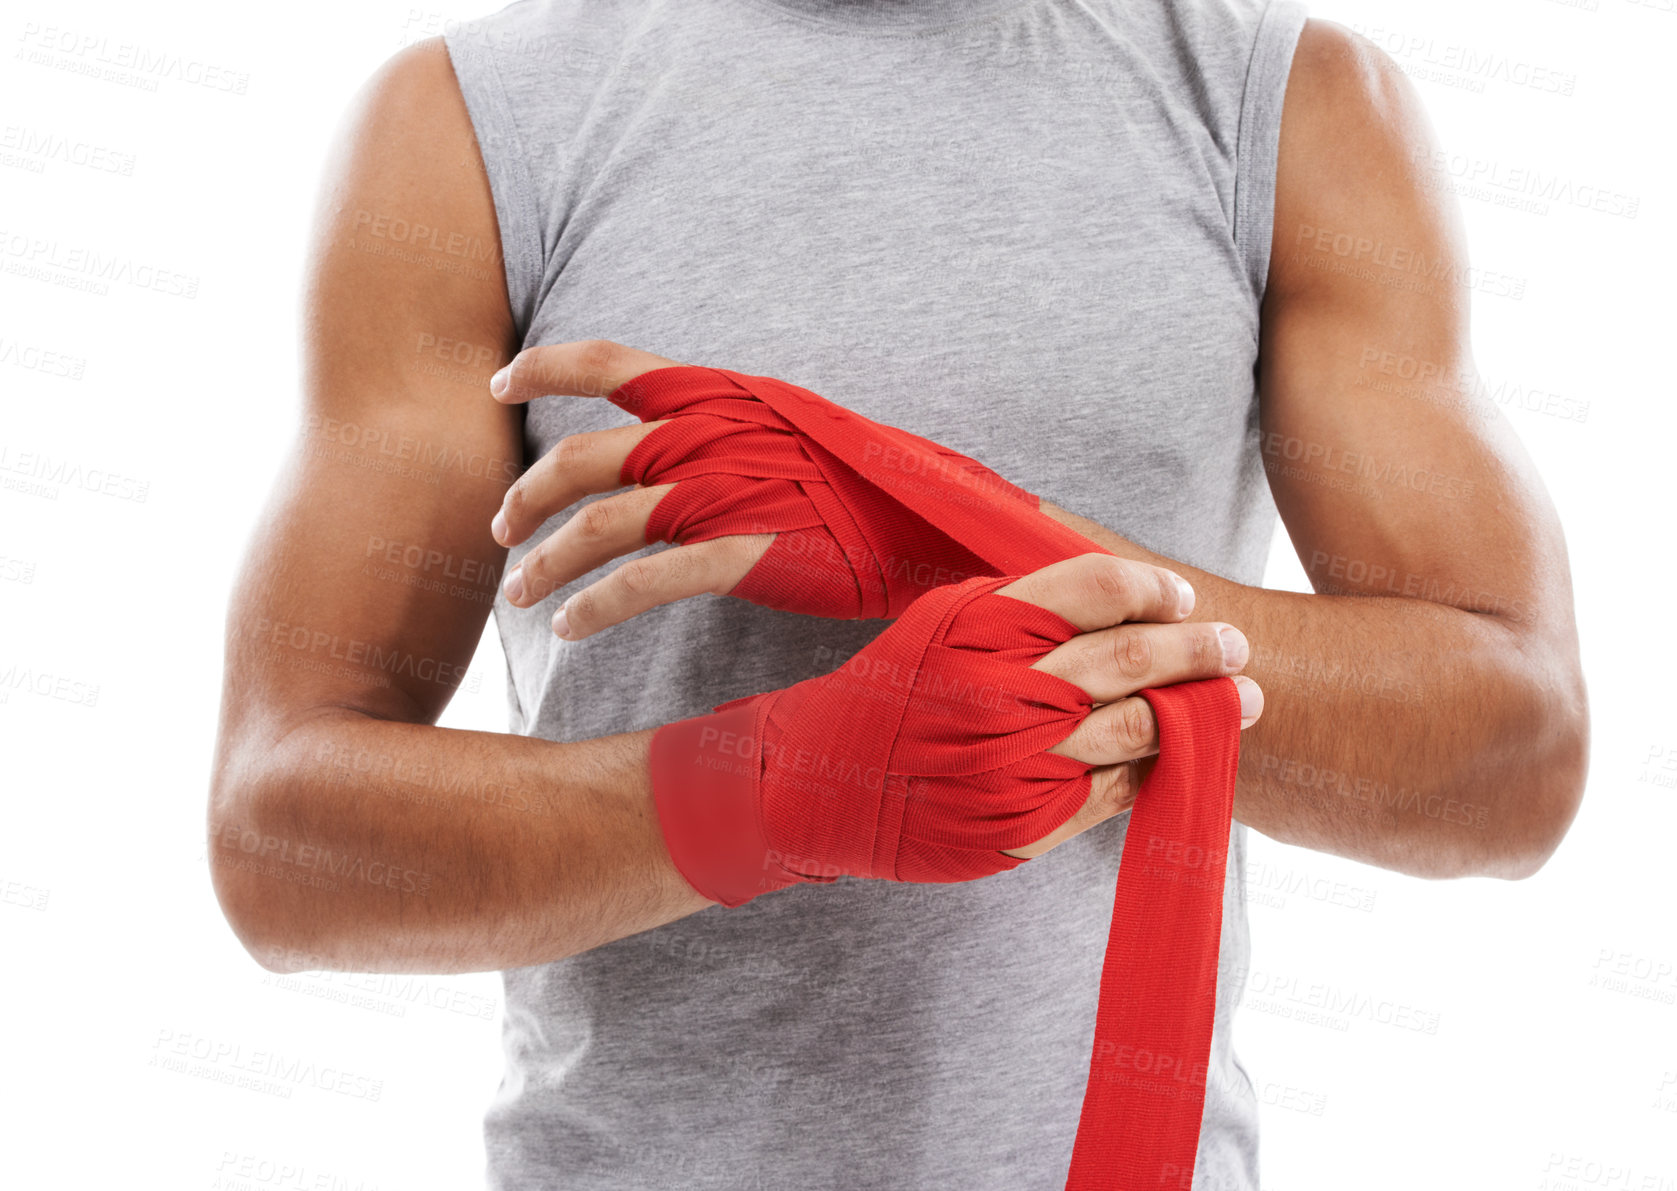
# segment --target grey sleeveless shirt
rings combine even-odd
[[[775,376],[976,457],[1014,482],[1166,556],[1247,584],[1261,581],[1275,519],[1258,452],[1255,370],[1282,98],[1304,10],[1285,0],[525,0],[445,35],[492,184],[513,311],[525,346],[601,336],[680,360]],[[1015,870],[978,882],[934,887],[854,880],[788,889],[732,910],[718,907],[562,961],[506,972],[505,1076],[484,1120],[492,1188],[1045,1189],[1063,1186],[1090,1059],[1098,980],[1127,815]],[[566,741],[650,727],[832,670],[885,625],[804,618],[709,595],[658,610],[578,644],[552,637],[547,621],[565,590],[532,610],[496,605],[517,732]],[[1246,974],[1245,828],[1236,824],[1229,860],[1217,1013],[1197,1177],[1199,1191],[1256,1191],[1257,1103],[1229,1032]],[[600,399],[547,397],[526,408],[527,462],[567,435],[632,420]]]

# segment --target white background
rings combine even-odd
[[[299,977],[284,987],[248,959],[220,917],[205,871],[203,825],[226,596],[260,501],[295,432],[299,267],[307,218],[329,135],[354,88],[398,46],[489,8],[430,11],[371,0],[262,6],[36,0],[0,15],[0,394],[0,972],[0,1186],[13,1187],[463,1188],[482,1185],[481,1114],[499,1079],[500,978]],[[1365,31],[1415,77],[1462,189],[1475,266],[1525,280],[1521,297],[1477,295],[1474,320],[1479,366],[1541,468],[1567,527],[1593,714],[1591,773],[1583,810],[1556,857],[1533,880],[1425,882],[1256,838],[1252,866],[1253,985],[1237,1018],[1237,1046],[1263,1098],[1264,1191],[1396,1187],[1677,1189],[1677,955],[1671,856],[1677,833],[1677,695],[1673,691],[1673,242],[1677,235],[1671,118],[1677,23],[1673,2],[1503,0],[1472,5],[1341,0],[1311,10]],[[299,1085],[286,1098],[152,1065],[183,1039],[190,1048],[264,1050],[378,1081],[377,1101]],[[72,270],[36,271],[42,242],[178,273],[182,283],[77,291]],[[503,729],[502,661],[489,635],[445,724]],[[125,45],[219,68],[208,85],[142,71],[99,78]],[[116,477],[111,492],[19,476],[27,452]],[[1522,209],[1486,180],[1535,170],[1550,197]],[[1308,590],[1283,533],[1267,585]],[[1326,1002],[1326,1025],[1300,1019]]]

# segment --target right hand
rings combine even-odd
[[[667,846],[679,872],[704,896],[731,907],[788,884],[849,876],[915,882],[966,881],[1009,870],[1124,809],[1142,783],[1136,763],[1159,750],[1158,728],[1142,689],[1232,676],[1244,659],[1224,661],[1217,624],[1181,624],[1193,602],[1176,575],[1162,568],[1098,553],[1073,557],[1019,578],[977,578],[935,589],[913,602],[903,616],[831,674],[722,704],[711,713],[663,726],[651,739],[649,762],[654,797]]]
[[[1249,657],[1249,645],[1239,630],[1220,621],[1185,622],[1196,600],[1188,581],[1168,569],[1108,555],[1089,554],[1056,563],[1025,576],[996,592],[1052,610],[1085,631],[1042,657],[1033,667],[1075,684],[1099,704],[1069,737],[1049,751],[1097,766],[1091,773],[1091,793],[1083,808],[1057,830],[1028,847],[1010,850],[1006,854],[1030,859],[1131,807],[1159,751],[1159,727],[1150,704],[1137,693],[1143,689],[1227,675],[1240,687],[1243,730],[1255,723],[1263,711],[1263,693],[1254,680],[1238,674]],[[1226,655],[1223,631],[1229,636]]]

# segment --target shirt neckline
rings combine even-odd
[[[1031,0],[748,0],[753,6],[831,29],[846,31],[909,34],[924,34],[965,27],[1028,6]]]

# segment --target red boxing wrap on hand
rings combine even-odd
[[[651,370],[619,386],[607,399],[645,421],[671,419],[643,439],[624,461],[620,481],[645,486],[674,483],[649,518],[645,540],[693,543],[733,534],[777,533],[769,549],[729,594],[772,608],[837,619],[895,618],[926,591],[971,577],[1023,573],[1035,568],[973,552],[966,537],[997,500],[1007,501],[1049,526],[1063,528],[1039,515],[1039,498],[1011,484],[979,462],[903,430],[869,420],[795,385],[718,368],[679,366]],[[1069,530],[1062,530],[1056,559],[1096,548]],[[935,524],[916,507],[925,502],[941,509]],[[963,501],[978,517],[960,515]]]
[[[1000,850],[1028,846],[1070,818],[1090,795],[1089,765],[1046,751],[1067,737],[1093,705],[1081,688],[1028,666],[1078,630],[1053,612],[992,592],[1011,581],[1005,577],[973,579],[932,591],[834,673],[720,706],[715,715],[687,721],[688,731],[654,737],[654,791],[673,859],[684,876],[703,894],[730,907],[798,880],[831,881],[838,875],[924,882],[968,881],[1023,864]],[[704,799],[695,798],[682,770],[703,770]],[[729,840],[713,839],[715,824],[726,825]]]
[[[830,881],[842,874],[914,881],[971,880],[1024,863],[1002,852],[1042,839],[1074,814],[1089,794],[1089,766],[1044,751],[1069,734],[1091,706],[1084,692],[1029,665],[1077,630],[1058,615],[994,592],[1015,576],[1100,547],[1040,513],[1037,500],[974,463],[923,439],[860,417],[793,385],[716,369],[676,366],[647,372],[613,392],[611,400],[646,420],[674,417],[643,441],[624,468],[624,482],[674,482],[647,540],[695,541],[728,533],[775,532],[803,543],[766,556],[734,593],[775,607],[841,616],[902,616],[837,673],[723,705],[711,714],[667,725],[653,736],[650,767],[660,821],[676,866],[700,892],[729,906],[799,881]],[[1200,1127],[1214,1013],[1225,871],[1239,749],[1240,699],[1232,679],[1217,678],[1142,690],[1159,721],[1160,753],[1130,812],[1103,969],[1088,1081],[1067,1183],[1068,1191],[1191,1186]],[[922,592],[905,563],[942,565],[984,576]]]

